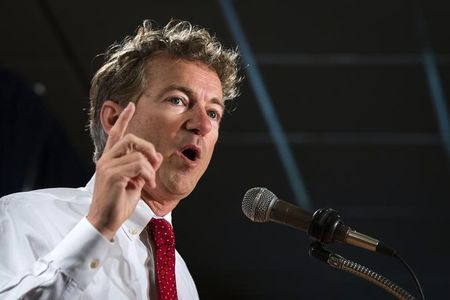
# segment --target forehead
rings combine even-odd
[[[211,68],[201,61],[192,61],[171,56],[166,53],[160,53],[151,58],[147,64],[146,69],[147,88],[155,91],[169,88],[172,86],[179,86],[191,91],[195,94],[200,94],[208,98],[214,98],[223,102],[223,93],[221,81],[216,71]]]

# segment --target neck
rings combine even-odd
[[[180,198],[172,198],[172,199],[164,197],[158,197],[154,195],[154,193],[151,194],[144,189],[145,190],[142,190],[141,196],[144,201],[158,217],[162,217],[166,215],[172,211],[178,204],[181,200]]]
[[[144,199],[144,201],[158,217],[162,217],[166,215],[172,211],[177,205],[180,201],[174,201],[162,203],[159,202],[154,200],[148,200]]]

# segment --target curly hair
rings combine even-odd
[[[96,73],[92,79],[90,93],[90,120],[89,124],[90,132],[95,147],[94,162],[98,160],[102,154],[106,143],[107,136],[100,121],[100,111],[105,100],[112,100],[124,107],[131,101],[136,103],[147,86],[146,66],[153,55],[161,51],[165,51],[172,56],[192,61],[201,61],[215,71],[221,81],[224,101],[232,100],[239,95],[238,83],[242,80],[239,76],[239,54],[237,50],[224,48],[220,42],[205,29],[195,26],[186,21],[172,20],[162,28],[158,28],[151,20],[145,20],[142,25],[137,28],[135,36],[128,36],[121,42],[112,45],[105,54],[105,62]]]

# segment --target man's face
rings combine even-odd
[[[180,199],[190,194],[208,166],[217,140],[220,121],[224,111],[223,106],[222,86],[218,74],[201,62],[195,62],[183,60],[161,53],[151,59],[147,67],[147,88],[137,102],[135,114],[128,127],[127,132],[132,133],[152,143],[157,151],[163,155],[163,161],[156,174],[157,187],[155,189],[145,186],[142,194],[144,199],[149,198],[159,201],[174,199]]]

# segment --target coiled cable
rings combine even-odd
[[[348,272],[368,281],[385,290],[391,294],[395,297],[399,299],[410,300],[417,299],[405,290],[387,278],[362,265],[359,264],[344,258],[341,256],[334,254],[330,254],[329,258],[327,263],[331,266],[338,269]]]

